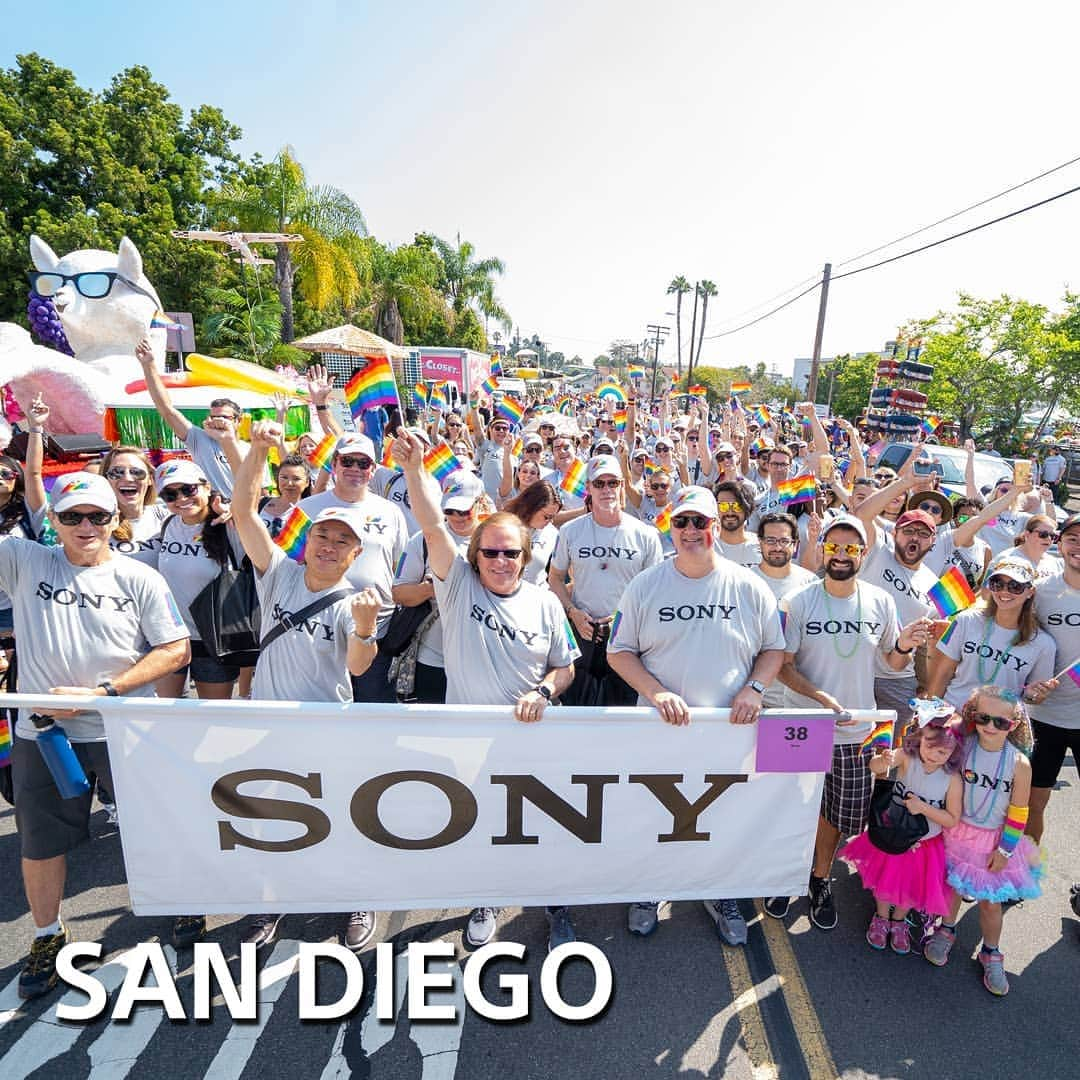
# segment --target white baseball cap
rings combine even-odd
[[[443,490],[440,507],[444,510],[469,510],[484,492],[484,487],[478,476],[459,470],[453,473],[447,480]]]
[[[313,525],[329,521],[341,522],[348,527],[363,545],[365,516],[360,509],[350,506],[327,506],[320,511],[312,521]]]
[[[374,445],[371,439],[361,433],[355,433],[344,436],[340,439],[335,450],[336,455],[365,455],[377,464],[377,459]]]
[[[91,505],[110,513],[115,513],[117,509],[117,499],[112,487],[108,481],[101,475],[79,471],[62,476],[55,482],[50,498],[50,505],[54,512],[59,513],[79,505]]]
[[[204,484],[208,482],[203,470],[192,461],[184,459],[178,459],[165,462],[156,469],[154,474],[156,491],[160,493],[165,487],[176,484]]]
[[[533,431],[523,436],[523,447],[527,447],[535,445],[543,446],[543,438]]]
[[[590,459],[587,468],[587,478],[590,483],[602,476],[613,476],[621,479],[622,473],[618,460],[614,456],[607,454],[601,454]]]
[[[841,526],[851,529],[859,535],[865,545],[868,541],[865,526],[859,518],[849,514],[840,513],[831,520],[827,520],[823,526],[820,537],[823,542],[826,535],[834,529]]]
[[[697,513],[715,521],[718,517],[718,510],[716,498],[708,489],[697,485],[688,485],[680,489],[673,503],[671,516],[686,513]]]

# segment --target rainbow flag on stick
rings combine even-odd
[[[748,382],[732,382],[730,389],[731,394],[738,394],[750,392],[752,384]]]
[[[332,459],[339,439],[337,435],[331,433],[324,436],[324,437],[307,457],[309,464],[314,467],[324,469],[328,472],[332,471]]]
[[[927,598],[934,606],[942,618],[948,618],[971,606],[976,600],[975,594],[963,573],[958,567],[952,565],[926,593]]]
[[[429,392],[428,401],[428,407],[433,410],[441,412],[447,411],[448,407],[448,399],[444,387],[444,383],[440,382],[432,385]]]
[[[860,750],[869,747],[874,751],[891,749],[892,745],[894,722],[889,719],[876,723],[870,733],[865,737],[860,745]]]
[[[645,374],[645,370],[643,366],[630,365],[628,368],[629,377],[633,380],[639,380],[643,378]]]
[[[312,525],[312,521],[304,511],[296,505],[283,523],[282,529],[273,542],[291,558],[298,562],[303,561],[308,535]]]
[[[1074,662],[1053,677],[1057,679],[1067,676],[1080,688],[1080,658],[1077,658]]]
[[[624,408],[616,408],[613,413],[613,422],[616,432],[621,434],[626,432],[627,424],[627,410]]]
[[[813,500],[817,493],[817,485],[816,478],[811,474],[805,474],[792,479],[781,482],[777,489],[781,502],[785,505],[791,505],[802,502]]]
[[[509,396],[504,396],[495,406],[495,411],[514,425],[520,424],[525,411],[523,406],[514,398]]]
[[[427,452],[422,459],[424,467],[440,484],[450,475],[463,467],[461,462],[447,444],[439,444]]]
[[[384,443],[384,448],[382,458],[380,464],[385,467],[393,469],[397,471],[402,471],[401,467],[394,459],[392,453],[392,440],[387,438]]]
[[[428,389],[425,383],[418,383],[412,389],[411,393],[416,404],[422,409],[427,407],[428,401]]]
[[[753,413],[759,425],[764,426],[772,422],[772,417],[770,412],[766,406],[761,405],[753,409]]]
[[[494,377],[502,377],[503,372],[500,355],[497,353],[493,353],[490,362],[490,374]]]
[[[925,435],[931,435],[942,422],[941,416],[931,415],[923,419],[920,423],[920,428]]]
[[[368,360],[367,364],[350,379],[346,385],[344,393],[354,420],[359,418],[364,410],[380,407],[400,407],[395,379],[389,360],[384,357],[376,357]]]
[[[655,527],[664,535],[670,535],[672,510],[670,503],[663,508],[654,520]]]
[[[582,498],[586,492],[586,466],[581,460],[575,460],[570,466],[558,485],[565,492]]]
[[[705,397],[707,394],[707,389],[704,385],[696,384],[695,385],[688,387],[688,394],[699,397]]]
[[[497,380],[494,375],[490,375],[481,385],[480,389],[490,396],[496,392],[499,389]]]

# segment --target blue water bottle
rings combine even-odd
[[[32,713],[30,719],[37,732],[36,742],[62,798],[66,799],[80,797],[90,790],[89,781],[65,731],[55,723],[54,718]]]

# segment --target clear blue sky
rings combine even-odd
[[[641,339],[646,322],[671,322],[665,286],[676,273],[717,283],[708,332],[738,324],[738,314],[820,270],[1080,154],[1075,122],[1075,54],[1080,8],[1064,4],[910,0],[893,6],[835,0],[819,5],[780,0],[769,4],[604,2],[364,4],[192,1],[167,9],[125,2],[56,3],[44,8],[0,0],[0,63],[9,67],[18,52],[37,51],[74,70],[83,84],[100,90],[125,65],[145,63],[182,106],[213,103],[244,130],[243,151],[272,156],[284,143],[294,146],[312,181],[343,187],[362,205],[373,233],[387,242],[407,242],[416,230],[462,236],[509,266],[499,292],[524,333],[539,332],[556,347],[591,358],[616,337]],[[1079,195],[897,265],[837,283],[831,296],[824,353],[877,348],[905,320],[950,305],[960,289],[985,297],[1007,292],[1055,306],[1067,284],[1080,289],[1076,250],[1080,211]],[[705,343],[705,363],[764,362],[784,370],[811,348],[817,299],[809,297],[750,331]],[[924,242],[1080,183],[1079,164],[919,239]]]

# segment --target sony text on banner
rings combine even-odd
[[[804,891],[822,788],[822,773],[755,773],[756,727],[728,724],[726,710],[695,710],[691,726],[673,729],[648,710],[552,709],[539,724],[516,723],[509,708],[127,699],[102,700],[116,792],[123,820],[123,847],[133,908],[137,914],[296,912],[622,902],[656,895],[671,899],[798,894]],[[19,700],[30,707],[44,700],[25,695]]]

